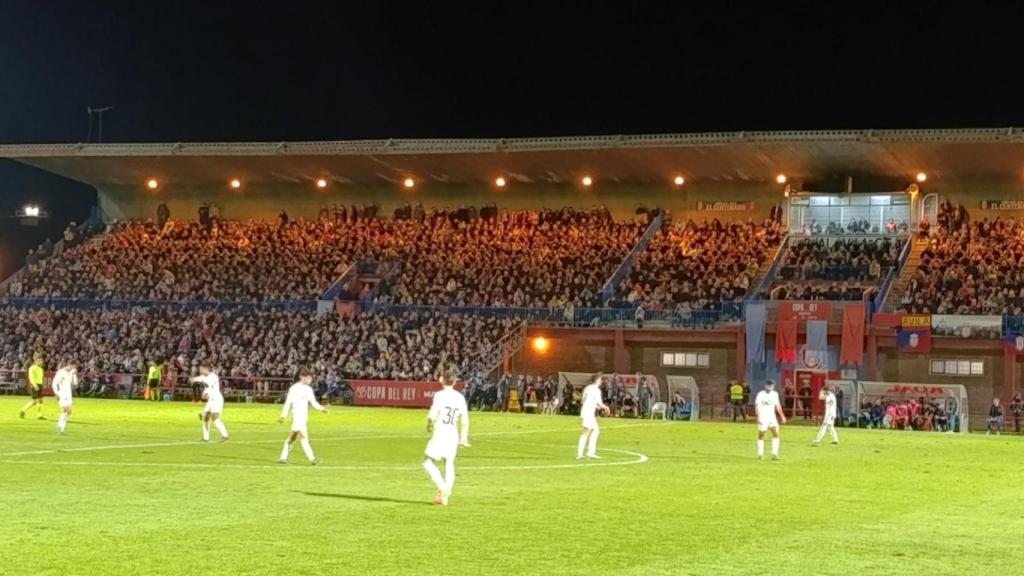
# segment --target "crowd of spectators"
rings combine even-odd
[[[767,296],[774,300],[810,300],[859,301],[874,297],[887,271],[897,264],[904,240],[894,240],[887,238],[841,238],[837,239],[810,239],[794,240],[783,257],[776,281]]]
[[[836,236],[841,235],[865,235],[869,234],[876,235],[880,234],[901,235],[909,233],[909,225],[905,220],[900,222],[890,217],[882,228],[877,225],[873,225],[866,219],[852,219],[844,225],[839,222],[831,221],[824,225],[813,218],[798,231],[805,236],[818,235]]]
[[[1024,314],[1024,226],[1018,220],[997,218],[970,222],[965,213],[950,207],[946,215],[939,218],[945,222],[930,238],[928,245],[921,254],[918,268],[914,271],[899,304],[901,311],[920,313],[969,315],[973,314],[1018,315]]]
[[[0,309],[0,369],[23,370],[34,352],[43,351],[51,368],[63,360],[76,359],[83,374],[141,374],[150,359],[161,363],[170,377],[195,375],[200,363],[210,363],[223,378],[230,380],[291,379],[301,367],[310,367],[330,380],[359,379],[431,380],[441,362],[469,371],[481,357],[510,327],[513,321],[413,311],[398,315],[382,315],[372,312],[346,317],[331,312],[320,317],[316,313],[268,309],[244,309],[206,310],[164,306],[140,308],[86,309],[25,308],[6,306]]]
[[[778,221],[768,220],[758,225],[754,221],[725,223],[716,219],[698,224],[690,220],[683,225],[666,225],[651,241],[646,250],[639,254],[629,276],[622,282],[613,305],[626,307],[641,306],[650,309],[675,310],[704,310],[716,308],[723,302],[741,299],[748,294],[763,265],[773,257],[772,251],[780,242],[783,233]]]
[[[402,304],[540,307],[600,307],[600,289],[640,239],[646,227],[642,222],[615,222],[606,208],[508,211],[500,214],[496,206],[425,210],[419,205],[397,209],[395,219],[378,218],[375,207],[324,210],[316,221],[292,219],[283,211],[276,222],[223,220],[210,214],[196,222],[116,222],[105,234],[84,243],[70,243],[62,253],[45,247],[28,258],[28,274],[11,287],[10,295],[41,298],[124,299],[164,301],[206,300],[237,302],[315,299],[354,262],[379,261],[397,264],[376,295],[377,299]]]

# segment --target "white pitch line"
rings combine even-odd
[[[170,462],[166,463],[152,462],[114,462],[92,461],[45,461],[16,459],[0,460],[4,464],[76,466],[141,467],[191,469],[257,469],[261,470],[308,469],[360,471],[394,471],[421,472],[421,466],[373,466],[357,465],[343,466],[335,465],[303,466],[291,466],[276,464],[222,464]],[[577,468],[623,466],[641,464],[649,461],[649,457],[640,453],[621,449],[603,448],[602,452],[613,452],[632,456],[636,459],[624,461],[593,461],[559,464],[530,464],[519,466],[459,466],[459,470],[475,470],[490,471],[513,470],[566,469]]]
[[[193,441],[184,441],[91,446],[72,448],[60,448],[2,453],[0,457],[14,457],[64,453],[138,449],[195,445],[204,443],[197,440]],[[343,436],[319,438],[314,437],[310,438],[317,442],[392,439],[414,439],[425,438],[425,435],[369,435]],[[579,430],[575,429],[537,429],[506,431],[483,432],[474,434],[474,437],[485,436],[503,436],[550,433],[566,433]],[[228,443],[248,445],[252,444],[281,443],[281,438],[258,440],[229,440]],[[608,430],[651,426],[653,423],[634,423],[607,427]]]

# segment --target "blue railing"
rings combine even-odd
[[[774,255],[771,265],[761,280],[752,292],[748,293],[748,300],[761,300],[762,296],[774,282],[776,275],[777,275],[788,246],[790,236],[787,234],[780,244]]]
[[[1002,333],[1005,335],[1024,335],[1024,316],[1004,316],[1002,319]]]
[[[654,237],[661,229],[664,222],[664,212],[659,212],[642,236],[636,245],[624,259],[617,269],[604,285],[601,291],[601,302],[605,303],[614,296],[620,285],[632,269],[638,255],[644,251]]]
[[[350,265],[333,283],[324,290],[320,297],[320,300],[336,300],[341,293],[341,291],[356,275],[356,265]]]
[[[743,302],[728,302],[713,310],[645,310],[642,322],[638,323],[636,308],[548,308],[443,306],[405,305],[357,302],[356,307],[362,312],[372,311],[385,314],[426,313],[459,314],[480,316],[490,318],[511,318],[523,320],[533,324],[579,327],[627,327],[664,328],[705,329],[715,327],[725,322],[739,322],[742,318]]]
[[[868,318],[872,317],[876,313],[881,311],[890,289],[895,280],[901,273],[908,259],[912,248],[913,240],[910,239],[905,242],[898,259],[896,267],[890,269],[882,283],[879,291],[871,305]]]
[[[36,308],[41,307],[63,309],[115,309],[139,307],[176,307],[182,309],[208,309],[231,308],[260,309],[279,309],[314,312],[318,309],[316,300],[258,301],[218,301],[214,300],[200,301],[144,300],[48,298],[7,298],[1,302],[5,305]]]

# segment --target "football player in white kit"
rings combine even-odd
[[[758,431],[757,450],[758,458],[764,460],[764,439],[766,431],[771,431],[772,437],[772,460],[778,460],[780,447],[779,428],[780,421],[783,425],[787,421],[783,412],[778,393],[774,390],[775,382],[769,379],[765,384],[765,388],[757,394],[755,401],[755,407],[758,419]]]
[[[58,401],[60,412],[58,419],[57,428],[58,433],[62,435],[66,433],[66,424],[72,412],[73,396],[73,388],[78,386],[77,373],[77,364],[73,361],[68,361],[56,373],[52,381],[51,386],[52,390]]]
[[[465,397],[454,389],[455,379],[453,373],[446,371],[439,377],[443,388],[435,394],[428,416],[427,431],[433,434],[425,450],[424,468],[438,489],[434,504],[446,506],[453,489],[456,476],[455,471],[455,459],[459,447],[469,447],[468,435],[469,425],[469,416]],[[436,463],[443,460],[445,465],[445,472],[443,477]]]
[[[200,365],[200,376],[191,378],[190,382],[200,382],[206,386],[201,396],[207,401],[203,411],[199,416],[202,426],[202,437],[204,442],[208,442],[210,438],[210,422],[212,421],[221,436],[220,442],[226,442],[229,437],[228,432],[221,418],[224,406],[224,398],[222,394],[218,375],[212,371],[211,367],[206,365]]]
[[[326,414],[329,410],[317,402],[315,395],[311,386],[314,376],[312,372],[305,370],[300,375],[299,381],[290,387],[278,422],[283,423],[291,410],[292,417],[291,432],[283,447],[280,458],[282,465],[287,463],[291,445],[298,439],[303,450],[312,465],[317,465],[321,462],[315,456],[309,443],[307,425],[310,406],[319,411]]]
[[[811,445],[817,446],[824,437],[827,431],[831,432],[832,440],[832,444],[839,444],[839,438],[835,426],[835,422],[837,411],[837,399],[835,394],[826,387],[823,387],[819,393],[819,399],[823,400],[825,405],[825,410],[821,425],[817,435]]]
[[[589,384],[585,386],[582,393],[581,404],[582,432],[578,441],[577,460],[585,459],[584,452],[586,448],[586,458],[599,459],[596,448],[599,435],[599,428],[596,416],[598,409],[604,414],[609,414],[609,408],[603,402],[600,386],[603,374],[597,374]]]

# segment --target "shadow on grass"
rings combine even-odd
[[[432,502],[424,501],[402,500],[383,497],[359,495],[351,494],[296,491],[297,493],[314,497],[331,498],[372,502],[393,503],[400,504],[421,505],[432,506]]]

